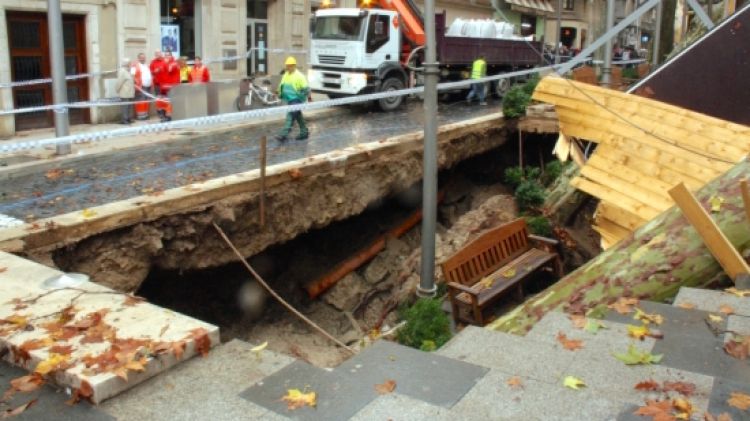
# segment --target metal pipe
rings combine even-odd
[[[695,16],[705,25],[708,30],[711,30],[715,25],[708,14],[704,11],[702,7],[697,0],[686,0],[689,7],[695,12]]]
[[[612,55],[612,37],[607,39],[605,44],[604,57],[604,63],[602,67],[602,72],[601,85],[605,87],[611,87]],[[606,30],[608,34],[612,29],[614,25],[614,11],[615,5],[614,0],[607,0]]]
[[[562,4],[563,4],[562,0],[558,0],[557,8],[556,27],[555,59],[554,63],[559,65],[560,61],[560,53],[561,31],[561,22]]]
[[[422,199],[423,217],[421,231],[422,254],[421,259],[421,274],[420,283],[417,289],[417,295],[421,297],[435,297],[437,288],[434,281],[435,259],[435,239],[437,212],[437,179],[438,175],[437,164],[437,90],[439,71],[436,52],[435,13],[435,0],[425,0],[425,17],[426,45],[424,105],[425,115],[423,165],[423,195]]]
[[[65,77],[64,54],[62,16],[60,0],[48,0],[48,11],[47,16],[52,79],[52,84],[53,104],[67,104],[67,89]],[[56,137],[69,136],[69,118],[67,106],[54,110],[54,120]],[[56,145],[56,153],[60,155],[71,154],[71,143],[60,143]]]
[[[655,35],[653,41],[653,53],[652,66],[657,66],[660,61],[660,47],[661,29],[662,23],[661,23],[663,11],[663,2],[659,1],[657,5],[656,11],[655,26]]]

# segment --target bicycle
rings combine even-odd
[[[238,111],[244,111],[269,106],[279,105],[281,102],[280,98],[275,94],[271,88],[271,81],[265,78],[262,83],[263,87],[255,83],[255,77],[250,77],[243,80],[240,86],[240,94],[235,101],[235,106]]]

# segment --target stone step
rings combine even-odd
[[[542,382],[555,384],[561,381],[564,374],[575,358],[570,352],[564,352],[552,344],[505,333],[493,331],[473,326],[468,326],[437,351],[439,355],[502,371],[512,375],[524,376]]]
[[[284,418],[239,396],[241,392],[288,366],[294,362],[293,358],[265,350],[258,353],[252,351],[253,344],[238,340],[234,340],[216,347],[204,358],[195,358],[143,383],[124,393],[99,405],[100,410],[118,419],[139,419],[144,420],[169,419],[198,420],[202,419],[221,420],[256,419],[273,420]]]
[[[13,352],[5,353],[4,359],[29,371],[35,371],[40,362],[47,361],[51,367],[47,378],[63,388],[78,389],[86,382],[91,389],[91,400],[97,404],[197,354],[196,339],[205,350],[219,343],[219,329],[215,326],[159,307],[145,302],[133,301],[129,297],[98,284],[86,281],[85,277],[72,277],[59,271],[7,253],[0,252],[0,318],[4,320],[0,327],[0,346]],[[132,347],[131,363],[137,360],[136,370],[126,369],[127,382],[109,369],[99,373],[90,371],[98,366],[87,367],[83,360],[87,356],[95,357],[106,354],[116,337],[121,348]],[[171,347],[153,356],[146,345],[136,345],[143,342],[156,343],[182,341],[185,345],[181,358],[177,359]],[[54,356],[50,355],[52,345],[71,347],[70,353],[60,352]],[[34,350],[29,341],[46,342]],[[63,318],[65,312],[71,320],[64,320],[65,330],[59,320]],[[139,370],[138,364],[143,364],[143,369]]]
[[[722,306],[729,306],[735,315],[750,317],[750,297],[740,297],[733,294],[722,291],[683,287],[679,291],[674,301],[673,305],[679,307],[692,306],[696,309],[719,314]]]

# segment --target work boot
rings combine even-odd
[[[287,141],[288,140],[287,136],[280,135],[276,135],[275,138],[277,141],[282,143]]]
[[[482,101],[481,103],[480,101],[480,106],[486,106],[487,104],[487,102],[486,101]]]
[[[300,134],[294,139],[298,141],[303,141],[308,139],[309,138],[309,134]]]

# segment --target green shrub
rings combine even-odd
[[[540,80],[539,76],[536,74],[532,75],[527,81],[522,87],[522,88],[526,94],[528,94],[530,98],[533,93]]]
[[[525,211],[532,210],[540,206],[544,203],[546,196],[543,186],[537,180],[524,180],[518,187],[515,192],[515,198],[520,210]]]
[[[627,79],[639,79],[637,68],[633,67],[627,68],[629,67],[627,67],[622,70],[622,78]]]
[[[531,216],[526,218],[526,222],[530,232],[533,234],[547,237],[551,237],[553,233],[551,224],[548,218],[541,216]]]
[[[530,101],[531,98],[529,94],[525,92],[523,85],[514,85],[506,94],[502,99],[503,113],[506,118],[517,118],[525,114],[526,107]]]
[[[442,299],[435,299],[421,298],[414,305],[407,309],[402,314],[402,318],[406,321],[406,325],[399,330],[397,338],[400,343],[415,348],[430,351],[438,348],[450,339],[451,335],[449,318],[443,311],[441,307]]]
[[[545,171],[541,181],[543,185],[548,186],[552,184],[556,180],[557,180],[562,173],[563,169],[563,165],[561,161],[555,160],[545,165]]]
[[[510,167],[505,169],[504,174],[504,179],[505,183],[514,189],[518,187],[523,180],[524,182],[524,171],[519,167]]]

